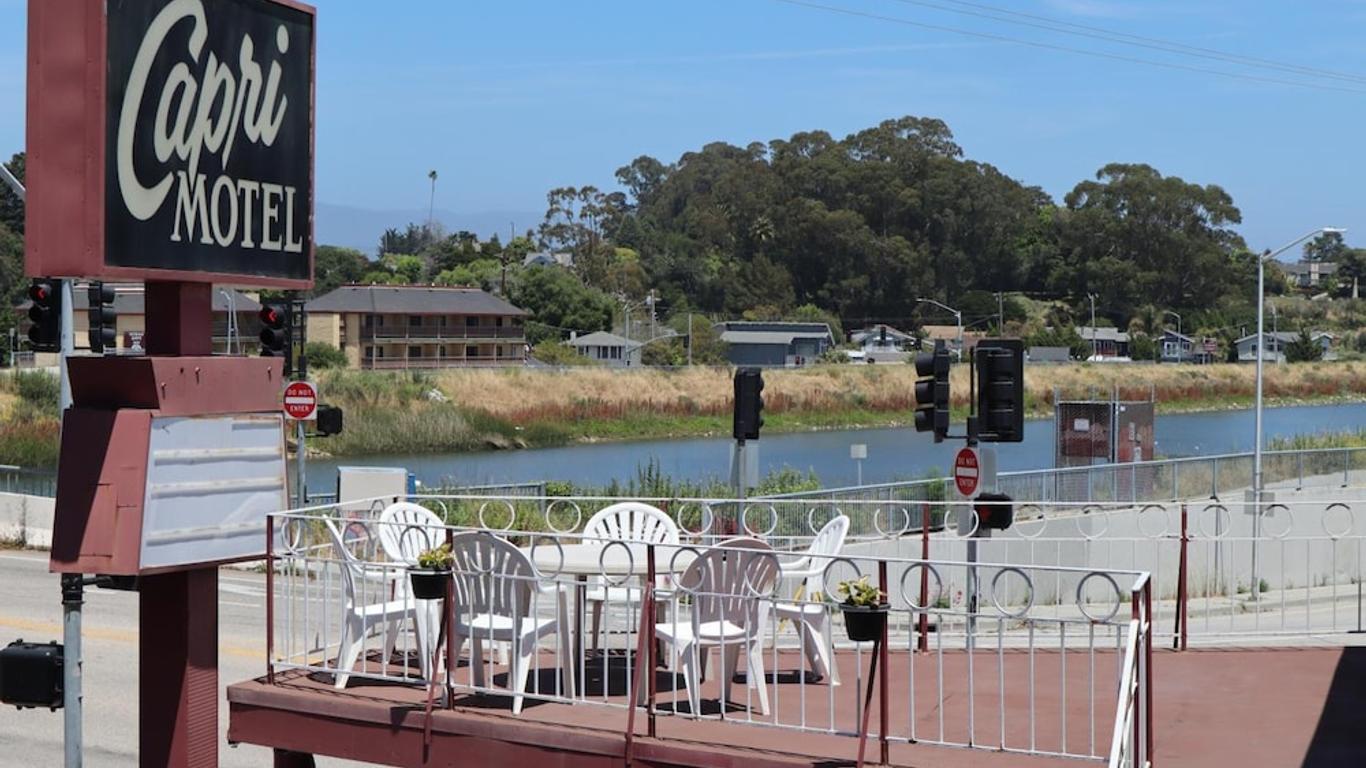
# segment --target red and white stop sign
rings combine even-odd
[[[318,397],[316,388],[313,383],[304,381],[291,382],[285,389],[283,408],[285,415],[289,418],[296,420],[315,420],[317,414],[316,410]]]
[[[964,447],[956,454],[953,473],[956,487],[958,491],[962,496],[970,498],[976,494],[979,488],[980,472],[980,464],[977,450],[970,447]]]

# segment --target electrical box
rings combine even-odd
[[[57,709],[63,706],[63,684],[64,650],[62,645],[54,642],[46,643],[32,643],[16,640],[0,651],[0,703],[21,708],[42,708]]]

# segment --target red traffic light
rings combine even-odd
[[[31,285],[28,292],[30,299],[36,303],[44,303],[50,300],[52,293],[50,287],[44,283],[36,283]]]
[[[283,319],[282,315],[276,308],[268,306],[263,306],[259,313],[259,319],[266,326],[274,328],[279,328],[283,323]]]

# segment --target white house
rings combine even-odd
[[[909,351],[917,347],[917,341],[914,335],[903,332],[884,324],[877,324],[850,334],[850,340],[861,348],[857,351],[850,354],[852,358],[872,363],[905,362]]]
[[[1265,362],[1284,362],[1286,348],[1299,337],[1299,332],[1282,331],[1273,333],[1265,333],[1265,349],[1262,356]],[[1239,362],[1255,362],[1257,354],[1257,337],[1255,333],[1236,340],[1236,345]],[[1311,340],[1322,347],[1324,360],[1335,358],[1331,345],[1335,338],[1333,334],[1323,331],[1317,331],[1310,334]]]
[[[603,331],[598,331],[581,336],[575,336],[566,343],[577,350],[579,354],[611,367],[639,367],[642,363],[642,343]]]

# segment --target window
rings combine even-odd
[[[408,358],[419,358],[423,357],[423,347],[416,345],[408,346]]]
[[[622,354],[622,348],[619,346],[615,346],[610,348],[611,354],[611,359],[617,360],[621,359]]]
[[[421,327],[423,324],[423,320],[422,316],[418,315],[410,315],[408,319],[408,323],[409,327]]]
[[[476,316],[466,316],[465,321],[465,327],[475,327],[479,325],[479,318]]]

